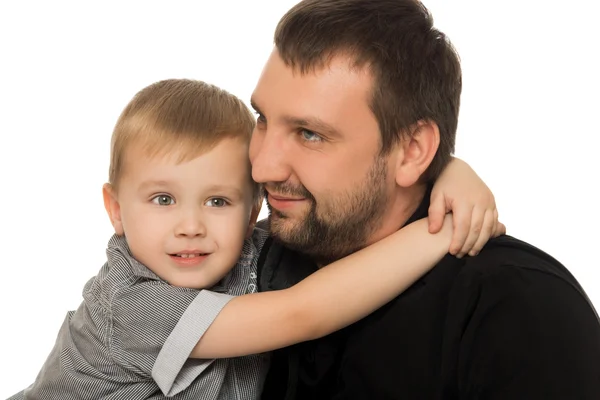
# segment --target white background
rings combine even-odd
[[[272,34],[279,17],[297,1],[194,1],[184,2],[88,2],[42,1],[2,2],[0,6],[0,180],[3,186],[0,248],[1,288],[0,399],[30,384],[52,346],[66,311],[78,307],[83,285],[103,265],[105,245],[112,231],[101,200],[101,186],[107,177],[110,133],[120,112],[136,91],[159,79],[183,77],[200,79],[219,85],[248,101],[272,45]],[[457,154],[472,165],[495,192],[501,216],[511,234],[544,249],[568,266],[585,288],[596,305],[600,305],[600,266],[598,260],[600,213],[597,192],[599,165],[598,93],[600,89],[596,22],[598,9],[595,1],[470,1],[426,0],[438,27],[449,35],[462,58],[464,82]]]

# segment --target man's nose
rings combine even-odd
[[[273,130],[261,130],[255,129],[250,144],[250,159],[252,166],[252,176],[255,181],[259,183],[276,182],[283,182],[289,179],[291,170],[290,166],[289,149],[290,143],[287,142],[285,134],[276,132]]]

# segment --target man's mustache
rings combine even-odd
[[[270,182],[263,185],[267,192],[275,194],[294,197],[300,197],[309,199],[314,200],[313,195],[302,185],[295,185],[288,182]]]

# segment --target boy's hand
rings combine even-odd
[[[429,231],[434,234],[441,229],[446,213],[453,212],[453,238],[448,252],[460,258],[466,254],[475,255],[481,250],[490,237],[496,237],[506,232],[505,225],[498,221],[498,215],[494,195],[487,186],[477,175],[473,169],[462,160],[454,158],[444,170],[436,182],[432,191],[429,212]]]

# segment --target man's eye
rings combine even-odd
[[[153,198],[152,201],[155,204],[163,206],[173,205],[175,202],[173,198],[171,196],[167,195],[158,195]]]
[[[256,118],[257,122],[262,124],[266,123],[266,119],[261,113],[257,112],[255,112],[256,116],[257,116]]]
[[[206,206],[213,207],[223,207],[227,205],[228,203],[225,199],[221,198],[210,198],[205,204]]]
[[[317,134],[309,130],[303,129],[300,132],[302,136],[302,139],[308,142],[317,142],[322,141],[322,137]]]

